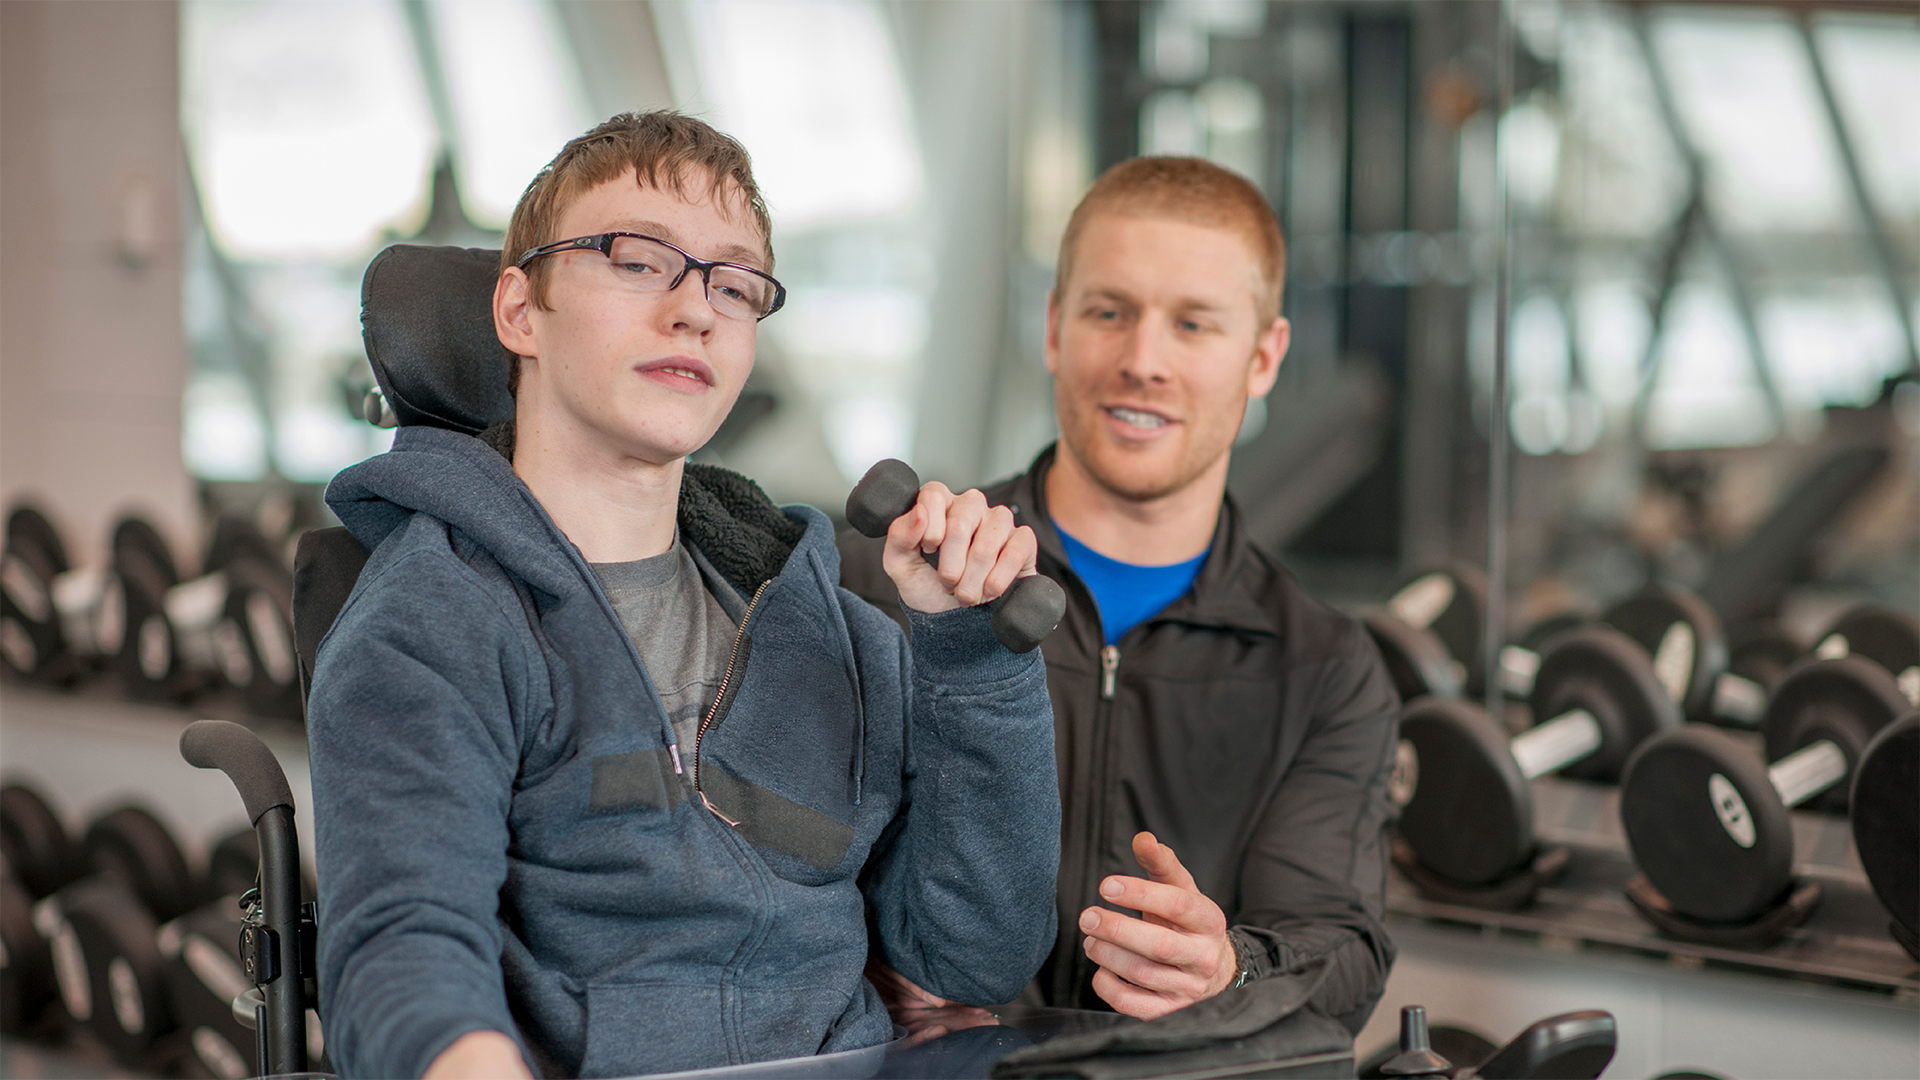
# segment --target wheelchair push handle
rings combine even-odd
[[[227,721],[199,720],[188,726],[181,736],[181,757],[196,767],[222,770],[240,794],[260,842],[258,904],[250,906],[239,944],[247,977],[262,991],[256,1013],[256,1037],[260,1063],[268,1075],[304,1073],[308,1064],[306,1041],[307,978],[312,975],[311,926],[303,917],[299,877],[300,859],[292,793],[284,772],[269,748],[249,729]]]
[[[190,764],[202,769],[219,769],[230,778],[243,800],[250,822],[257,827],[263,815],[274,806],[293,807],[293,797],[283,770],[272,753],[254,732],[238,724],[226,721],[200,720],[189,725],[182,734],[180,744],[181,756]]]

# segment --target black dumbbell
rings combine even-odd
[[[51,894],[77,878],[84,870],[79,851],[56,812],[36,789],[21,783],[11,783],[0,788],[0,848],[12,872],[35,900]]]
[[[1014,652],[1029,652],[1056,628],[1066,609],[1066,596],[1058,584],[1048,577],[1038,574],[1018,579],[1005,593],[991,603],[993,633],[1003,646]],[[848,496],[846,518],[857,531],[871,538],[884,537],[893,520],[913,509],[918,497],[921,482],[912,468],[898,459],[885,459],[872,466]]]
[[[1764,686],[1729,670],[1729,648],[1716,613],[1702,598],[1686,590],[1666,585],[1652,585],[1615,605],[1602,615],[1602,621],[1630,635],[1653,657],[1655,671],[1691,721],[1754,727],[1765,712],[1768,693]]]
[[[1679,710],[1659,684],[1643,651],[1620,632],[1604,627],[1585,627],[1560,634],[1547,643],[1533,688],[1534,728],[1509,740],[1503,728],[1478,707],[1467,702],[1430,699],[1413,703],[1402,716],[1399,734],[1412,753],[1402,770],[1412,791],[1400,817],[1399,833],[1422,863],[1446,878],[1468,885],[1492,884],[1525,864],[1535,850],[1531,779],[1556,771],[1602,779],[1613,778],[1640,741],[1681,725]]]
[[[1431,631],[1444,645],[1449,655],[1462,666],[1464,690],[1477,696],[1485,686],[1485,667],[1482,655],[1482,636],[1485,619],[1486,581],[1484,573],[1469,564],[1455,563],[1446,567],[1417,574],[1398,588],[1384,605],[1390,614],[1413,628]]]
[[[156,940],[158,925],[149,909],[123,881],[101,873],[70,885],[43,902],[35,911],[36,924],[49,941],[60,998],[68,1015],[95,1036],[119,1062],[133,1069],[148,1066],[151,1048],[173,1028],[164,985],[164,964]]]
[[[173,677],[178,665],[178,652],[166,614],[166,594],[180,582],[178,567],[170,547],[149,521],[130,515],[117,521],[112,534],[110,568],[103,584],[96,619],[98,646],[107,667],[119,676],[131,697],[152,700],[174,697]]]
[[[1728,672],[1756,683],[1768,697],[1790,668],[1805,656],[1808,650],[1802,642],[1779,624],[1771,620],[1756,620],[1728,630]]]
[[[1787,675],[1770,701],[1765,722],[1771,742],[1774,731],[1790,733],[1790,752],[1767,767],[1731,736],[1708,727],[1692,726],[1651,738],[1635,753],[1622,780],[1620,811],[1634,863],[1677,913],[1695,921],[1738,925],[1750,922],[1776,902],[1791,884],[1794,849],[1789,810],[1845,782],[1871,738],[1904,710],[1904,702],[1888,673],[1867,661],[1851,658],[1806,661]]]
[[[228,564],[224,572],[226,594],[220,620],[210,629],[224,683],[239,690],[250,714],[297,719],[301,714],[298,662],[292,636],[292,578],[281,564],[247,557]]]
[[[1462,696],[1465,667],[1449,654],[1443,642],[1432,631],[1408,624],[1383,607],[1369,606],[1358,610],[1357,616],[1379,650],[1390,677],[1403,703],[1427,696],[1454,698]]]
[[[260,1075],[254,1035],[234,1017],[232,999],[254,988],[245,972],[239,944],[244,922],[236,896],[225,896],[158,928],[157,947],[164,961],[163,976],[172,1016],[181,1030],[158,1056],[170,1059],[175,1073],[221,1077],[243,1077]]]
[[[65,651],[59,616],[52,599],[53,581],[69,569],[66,547],[53,523],[35,507],[24,505],[12,509],[7,518],[4,552],[0,552],[0,664],[20,677],[44,679],[54,678]]]
[[[8,866],[0,872],[0,1033],[13,1036],[25,1035],[35,1028],[40,1017],[56,997],[50,950],[46,941],[33,923],[33,899]]]
[[[107,875],[126,885],[159,922],[177,917],[198,904],[201,891],[177,842],[163,824],[148,810],[129,804],[101,815],[88,827],[82,842],[82,858],[90,872]]]
[[[1920,959],[1920,713],[1911,712],[1882,729],[1864,751],[1855,774],[1849,801],[1854,841],[1862,865],[1875,892],[1892,917],[1891,933],[1916,959]]]
[[[1818,638],[1814,653],[1823,658],[1857,655],[1873,661],[1895,675],[1897,684],[1910,703],[1920,707],[1920,618],[1910,612],[1878,604],[1862,604],[1846,611]]]

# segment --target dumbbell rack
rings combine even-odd
[[[1846,817],[1793,811],[1797,878],[1819,884],[1822,898],[1807,920],[1767,949],[1746,949],[1688,942],[1660,936],[1624,896],[1627,884],[1636,874],[1620,822],[1618,789],[1610,785],[1546,775],[1532,781],[1537,835],[1543,846],[1565,846],[1569,856],[1565,873],[1540,889],[1535,902],[1518,911],[1499,911],[1429,899],[1396,869],[1389,873],[1386,909],[1394,914],[1535,937],[1554,948],[1597,946],[1666,957],[1681,967],[1707,963],[1882,992],[1910,1001],[1920,999],[1920,965],[1886,934],[1888,916],[1875,897],[1855,852]]]

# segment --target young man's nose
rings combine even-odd
[[[705,278],[696,270],[689,268],[677,285],[661,297],[662,313],[674,330],[686,329],[703,334],[712,329],[719,316],[707,298]]]

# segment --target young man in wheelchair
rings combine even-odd
[[[319,979],[331,1057],[346,1076],[622,1075],[864,1048],[889,1038],[888,1013],[862,973],[870,954],[941,997],[986,1004],[1014,998],[1052,944],[1059,812],[1051,717],[1040,654],[1013,655],[993,639],[984,602],[1035,570],[1035,538],[980,496],[929,483],[888,534],[886,564],[911,615],[912,647],[893,621],[841,588],[831,522],[811,507],[775,508],[750,480],[687,461],[726,417],[754,362],[756,325],[785,299],[772,271],[768,218],[741,147],[698,120],[660,113],[616,117],[570,143],[528,188],[512,218],[492,307],[497,332],[514,366],[515,417],[476,438],[435,427],[402,427],[392,451],[342,472],[328,489],[328,502],[372,555],[317,657],[309,708],[320,910]]]

